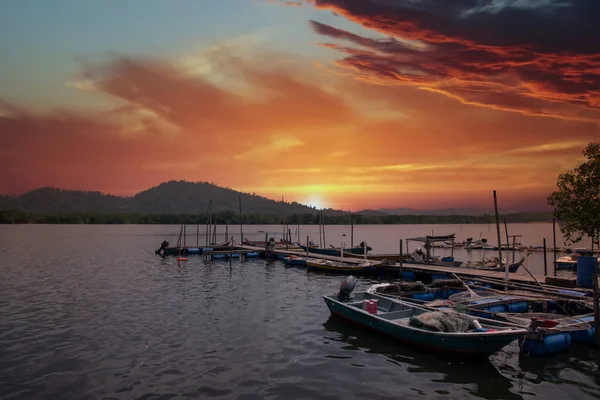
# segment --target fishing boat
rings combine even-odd
[[[522,337],[527,333],[527,329],[498,321],[485,320],[482,324],[477,318],[451,311],[434,311],[403,301],[365,292],[355,294],[352,298],[341,292],[336,295],[323,297],[331,313],[349,320],[355,323],[391,336],[396,339],[406,343],[438,352],[467,355],[482,355],[486,356],[496,352],[512,342]]]
[[[338,247],[331,246],[330,248],[308,247],[302,245],[298,245],[303,251],[316,254],[334,256],[340,256],[343,250],[344,254],[348,253],[358,255],[363,255],[367,252],[371,251],[373,249],[369,246],[365,246],[364,241],[358,246],[350,247],[346,248]]]
[[[286,264],[300,266],[305,266],[308,264],[307,263],[306,259],[295,255],[288,255],[283,258],[283,259]]]
[[[371,274],[375,273],[378,266],[381,265],[381,262],[367,260],[357,263],[349,263],[320,259],[308,259],[306,262],[307,269],[315,271],[349,274]]]

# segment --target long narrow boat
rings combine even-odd
[[[286,264],[298,266],[306,266],[307,264],[306,259],[295,255],[288,255],[290,256],[285,256],[283,259]]]
[[[298,245],[304,252],[308,251],[310,253],[325,255],[334,256],[340,256],[342,248],[331,247],[329,248],[307,247],[303,245]],[[344,254],[348,253],[353,254],[364,255],[366,249],[362,246],[353,246],[355,247],[344,248]],[[372,247],[367,247],[367,252],[372,250]]]
[[[323,296],[326,303],[331,313],[349,320],[355,323],[389,335],[403,342],[439,352],[472,355],[490,355],[501,349],[510,343],[524,336],[528,331],[523,328],[497,321],[488,320],[479,324],[481,328],[470,329],[462,332],[454,332],[436,331],[413,325],[414,317],[434,317],[429,310],[406,302],[368,293],[357,293],[351,299],[345,300],[340,296]],[[378,300],[376,315],[363,309],[363,300]],[[453,312],[445,312],[447,317],[468,318],[476,325],[475,318]]]
[[[360,263],[351,264],[342,262],[319,259],[307,259],[306,262],[307,269],[312,270],[335,273],[352,274],[372,274],[376,272],[376,268],[382,263],[374,261],[364,261]]]

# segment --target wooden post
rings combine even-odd
[[[297,227],[297,241],[299,245],[300,243],[300,224],[298,220]]]
[[[354,229],[354,219],[352,214],[350,215],[351,229],[351,247],[353,247]]]
[[[196,247],[199,247],[199,218],[198,216],[197,227],[197,242]]]
[[[594,313],[595,338],[594,342],[598,346],[600,346],[600,305],[598,281],[598,266],[597,264],[592,276],[593,281],[592,283],[593,291]]]
[[[323,215],[322,213],[323,221],[322,227],[323,231],[323,248],[327,247],[326,246],[325,229],[325,222],[324,222],[325,220]]]
[[[184,222],[183,239],[183,252],[184,254],[187,250],[186,249],[186,228],[187,224]]]
[[[502,264],[502,260],[501,237],[499,219],[497,200],[496,190],[494,190],[493,193],[495,212],[496,225],[497,231],[498,246],[499,262],[501,266]],[[505,265],[505,281],[508,282],[509,276],[509,270],[508,259]]]
[[[229,256],[229,265],[231,269],[232,264],[232,260],[233,246],[230,246],[229,249],[230,249]],[[242,257],[241,253],[240,252],[240,261]],[[225,241],[227,241],[227,237],[225,237]],[[231,238],[233,242],[233,235]]]
[[[321,227],[322,223],[322,215],[320,214],[318,214],[318,218],[319,232],[319,247],[321,248],[323,247],[322,236],[322,231]]]
[[[399,242],[400,258],[400,278],[402,281],[403,271],[403,241],[401,238]]]
[[[505,230],[506,239],[507,249],[507,253],[509,249],[509,237],[507,227],[507,222],[505,216],[503,219]],[[514,263],[514,258],[513,261]]]
[[[210,199],[209,198],[209,202],[207,214],[206,229],[205,248],[208,248],[209,244],[210,236],[211,213],[211,204],[212,200]]]
[[[306,255],[308,258],[309,254],[309,237],[307,234],[306,249]]]
[[[265,236],[265,259],[269,259],[268,244],[268,234],[266,231]]]
[[[289,244],[291,243],[291,236],[292,238],[291,232],[289,226],[288,227],[288,235],[289,239],[290,240],[286,241],[286,250],[289,250],[288,245]]]
[[[226,223],[225,235],[224,236],[224,241],[227,242],[228,238],[228,223]]]
[[[240,193],[239,198],[239,209],[240,227],[240,243],[241,245],[244,241],[243,232],[243,228],[242,209],[242,197]]]
[[[217,243],[217,219],[216,212],[215,215],[213,217],[214,226],[213,231],[213,243]]]
[[[546,238],[543,239],[543,243],[544,261],[544,276],[547,276],[547,262],[546,245]]]
[[[556,220],[557,219],[553,218],[553,261],[554,269],[553,267],[554,275],[555,276],[557,275],[556,266],[556,253],[557,249],[556,242]]]

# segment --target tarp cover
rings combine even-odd
[[[449,310],[445,311],[428,312],[416,316],[410,317],[410,324],[413,326],[434,331],[447,332],[465,332],[477,328],[472,317]]]

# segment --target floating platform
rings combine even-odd
[[[404,264],[401,271],[400,265],[396,263],[391,265],[381,265],[377,268],[381,273],[396,274],[399,278],[401,273],[404,279],[416,278],[417,274],[422,273],[431,275],[432,279],[442,279],[445,277],[452,277],[453,274],[464,277],[475,278],[490,278],[496,280],[504,280],[505,276],[505,271],[490,271],[466,268],[421,264]],[[533,285],[537,285],[536,281],[540,283],[557,287],[568,288],[576,288],[581,291],[587,292],[590,289],[578,288],[575,276],[571,279],[565,278],[557,278],[553,276],[535,275],[532,276],[526,273],[509,273],[509,282],[519,283]],[[312,253],[308,253],[304,251],[296,251],[275,249],[268,252],[279,258],[289,255],[293,255],[305,258],[315,258],[348,263],[360,263],[364,261],[364,258],[358,258],[331,256]],[[265,248],[245,245],[241,245],[242,249],[263,253],[267,252]]]

